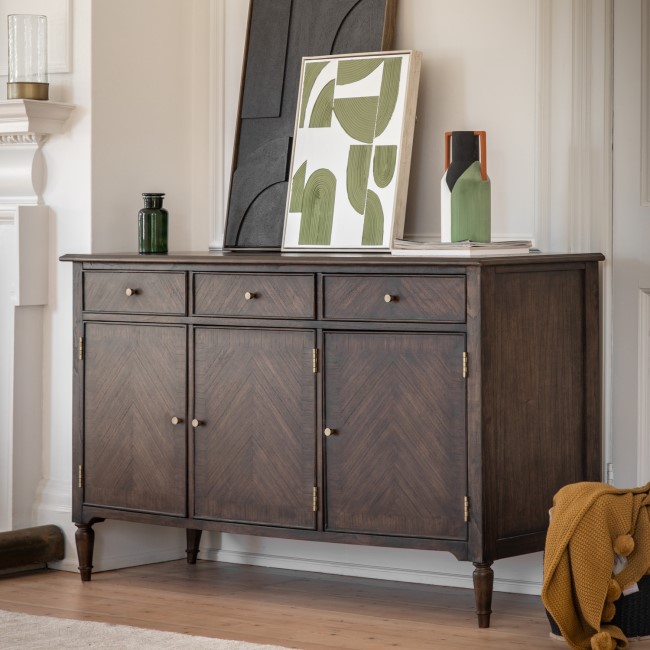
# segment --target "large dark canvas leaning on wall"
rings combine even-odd
[[[251,0],[233,164],[224,241],[224,248],[239,249],[256,248],[277,249],[281,247],[293,135],[302,57],[359,52],[370,52],[389,49],[392,45],[397,0]]]

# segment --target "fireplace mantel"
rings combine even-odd
[[[45,168],[41,147],[50,135],[64,133],[68,119],[74,108],[72,105],[31,100],[8,100],[0,102],[0,206],[35,205],[41,204],[45,181]]]
[[[18,99],[12,100],[0,101],[0,134],[34,134],[44,136],[52,134],[59,134],[65,131],[68,118],[74,109],[74,105],[54,102]]]
[[[74,105],[30,100],[0,101],[0,357],[3,361],[0,365],[0,531],[32,526],[38,486],[42,478],[43,429],[42,425],[43,327],[43,307],[48,304],[49,282],[49,255],[50,209],[42,200],[46,177],[42,147],[49,137],[65,132]]]

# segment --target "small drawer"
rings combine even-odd
[[[315,318],[314,275],[248,274],[196,273],[194,277],[194,315],[244,317],[279,318]]]
[[[185,273],[146,272],[113,272],[85,271],[84,276],[84,310],[96,312],[109,312],[143,314],[165,314],[186,315],[186,280]]]
[[[361,276],[355,277],[330,275],[324,277],[323,295],[324,299],[323,315],[325,319],[338,320],[415,321],[444,322],[466,322],[466,287],[465,276]]]

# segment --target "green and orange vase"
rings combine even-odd
[[[454,131],[445,133],[445,171],[441,183],[441,242],[473,241],[478,242],[491,242],[491,184],[487,174],[486,151],[486,131]]]

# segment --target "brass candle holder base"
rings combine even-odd
[[[48,100],[49,94],[49,83],[31,82],[11,82],[7,84],[7,99],[19,99],[42,100]]]

